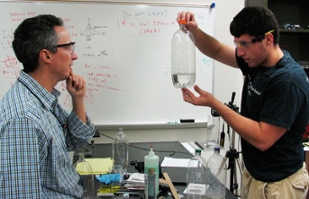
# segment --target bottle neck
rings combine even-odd
[[[85,160],[85,156],[84,153],[79,153],[79,161],[84,161]]]
[[[180,24],[179,27],[180,25],[180,29],[186,29],[184,24]]]

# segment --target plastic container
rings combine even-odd
[[[121,182],[122,180],[124,175],[127,174],[128,156],[128,151],[129,143],[128,138],[124,133],[122,129],[123,128],[120,128],[118,133],[115,135],[114,140],[112,147],[112,159],[114,160],[113,169],[113,173],[118,173],[122,176],[120,179]]]
[[[220,153],[220,146],[215,146],[214,149],[214,154],[210,157],[209,158],[207,162],[207,166],[209,167],[210,171],[212,174],[217,180],[211,180],[209,186],[209,188],[207,194],[208,197],[214,199],[221,199],[225,198],[226,192],[226,185],[225,187],[226,181],[226,177],[227,167],[225,161],[224,163],[224,158]]]
[[[94,199],[96,195],[94,189],[94,177],[93,170],[91,164],[86,161],[85,158],[85,154],[80,152],[78,153],[79,157],[78,161],[74,164],[74,166],[76,170],[84,180],[83,191],[83,199]]]
[[[191,158],[189,162],[188,162],[186,178],[187,184],[186,191],[185,189],[184,193],[188,199],[205,199],[206,195],[207,187],[207,171],[206,162],[201,156],[201,150],[196,148],[195,152],[195,156]]]
[[[155,153],[153,150],[152,145],[150,148],[149,154],[144,157],[144,173],[147,174],[147,178],[148,178],[147,182],[148,198],[156,198],[156,197],[159,192],[159,158]]]
[[[175,88],[189,87],[194,85],[196,77],[195,50],[196,50],[194,38],[191,32],[185,28],[186,22],[184,19],[179,22],[180,28],[174,34],[172,39],[171,46],[171,75],[173,84]]]

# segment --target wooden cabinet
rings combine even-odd
[[[293,58],[303,66],[306,71],[309,70],[309,0],[246,0],[246,6],[257,6],[255,5],[267,6],[275,15],[278,21],[280,29],[280,44],[281,48],[286,50],[290,52]]]

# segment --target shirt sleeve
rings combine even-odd
[[[67,141],[67,145],[69,150],[74,150],[77,148],[82,147],[89,143],[91,139],[95,133],[95,128],[87,114],[86,120],[86,124],[81,121],[76,114],[72,111],[68,118]]]
[[[35,124],[30,120],[25,118],[23,119],[18,118],[9,122],[1,127],[0,136],[1,134],[0,152],[0,176],[0,196],[4,198],[8,198],[12,199],[17,198],[41,198],[40,195],[41,190],[40,185],[39,168],[38,142]]]

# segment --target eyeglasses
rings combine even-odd
[[[271,30],[265,33],[264,34],[252,39],[251,42],[242,41],[238,42],[234,41],[235,46],[239,48],[247,49],[253,44],[259,41],[262,41],[266,35],[270,34],[276,30]]]
[[[75,48],[75,42],[69,42],[71,43],[60,44],[56,45],[56,48],[65,47],[70,47],[71,54],[73,55]]]

